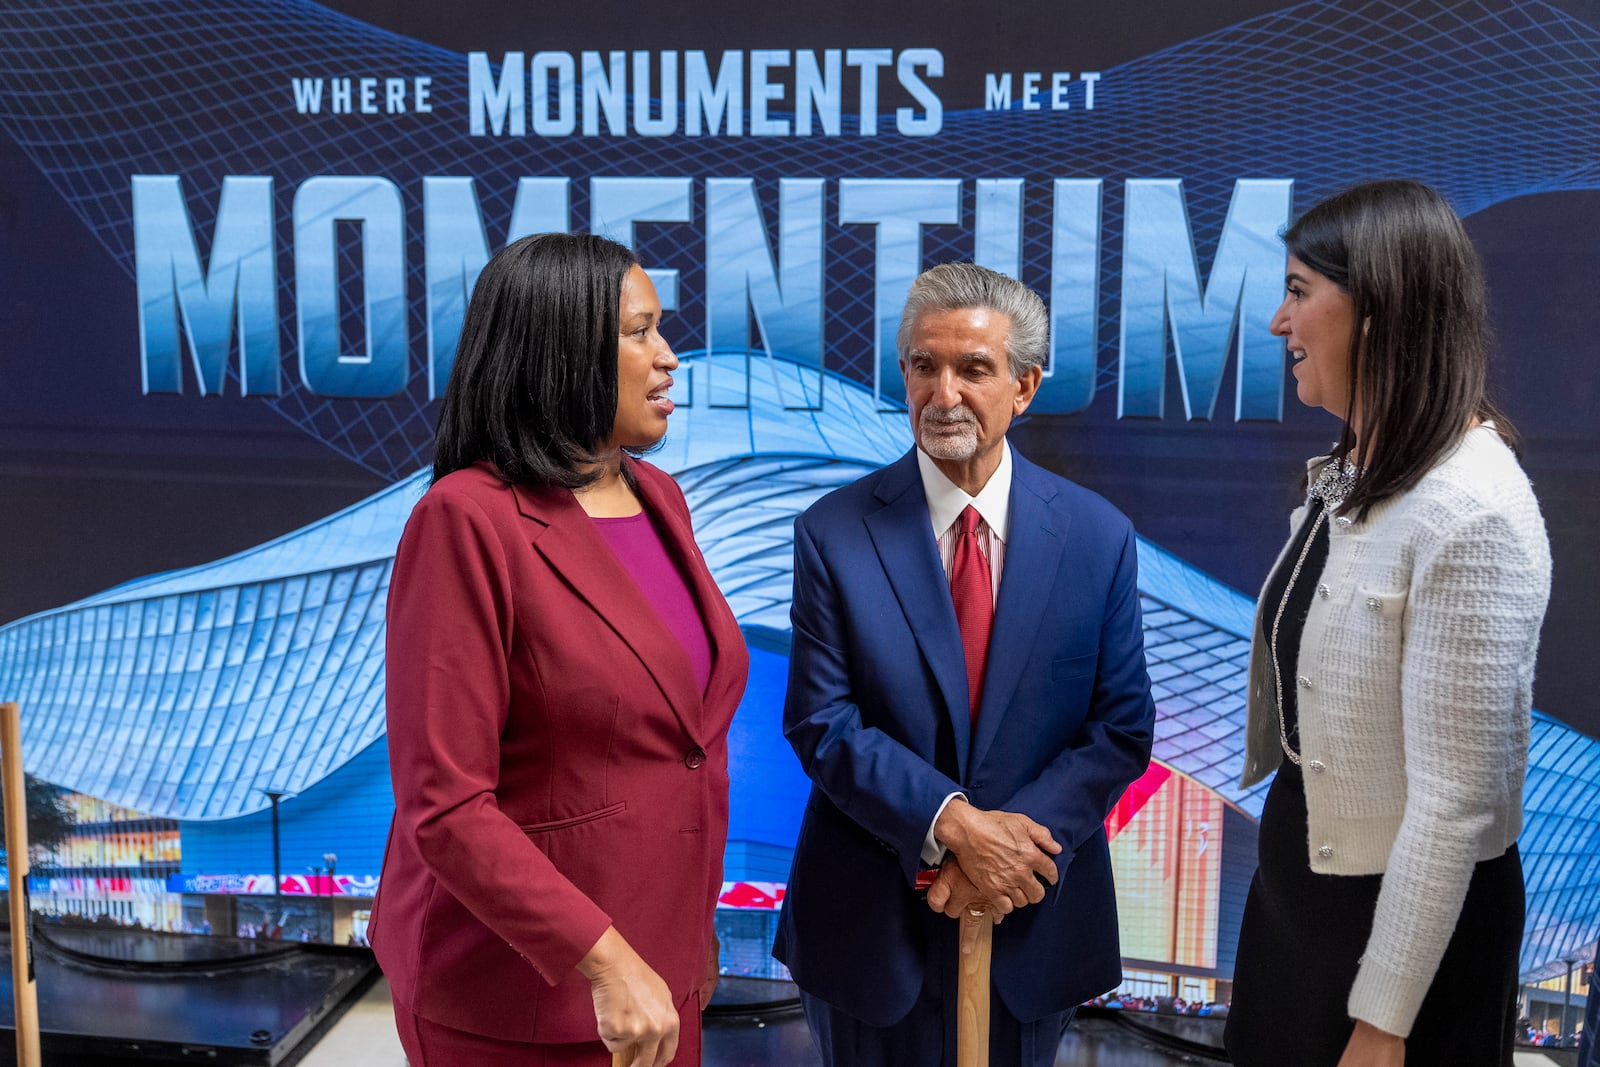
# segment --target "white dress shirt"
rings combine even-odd
[[[994,600],[997,605],[1005,552],[1005,541],[1009,531],[1009,502],[1013,468],[1009,442],[1004,442],[998,467],[976,496],[971,496],[951,481],[919,446],[916,456],[928,506],[932,530],[936,540],[946,581],[950,581],[956,542],[959,536],[958,519],[967,506],[973,506],[981,518],[977,529],[978,547],[989,563]],[[920,857],[927,866],[939,866],[947,849],[935,839],[933,828],[944,809],[955,797],[965,795],[958,791],[947,796],[936,812],[925,837]]]

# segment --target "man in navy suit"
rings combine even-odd
[[[924,272],[911,287],[897,339],[916,447],[900,460],[815,503],[796,523],[792,652],[784,730],[812,783],[773,952],[792,972],[826,1064],[953,1065],[957,957],[974,939],[977,910],[995,916],[991,1062],[1049,1066],[1074,1006],[1119,984],[1121,971],[1111,867],[1103,820],[1148,762],[1154,715],[1143,651],[1134,533],[1127,519],[1101,498],[1024,460],[1005,440],[1011,421],[1026,410],[1040,385],[1049,324],[1041,299],[1017,281],[973,264],[947,264]]]

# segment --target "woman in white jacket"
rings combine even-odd
[[[1299,398],[1344,420],[1333,454],[1310,461],[1307,502],[1290,517],[1291,536],[1262,592],[1252,656],[1245,786],[1278,771],[1262,812],[1259,859],[1241,930],[1226,1045],[1237,1067],[1510,1066],[1524,897],[1518,850],[1535,653],[1549,589],[1549,546],[1536,500],[1514,454],[1513,428],[1486,396],[1488,325],[1481,265],[1460,221],[1439,193],[1416,182],[1384,181],[1362,184],[1315,206],[1288,230],[1287,295],[1271,326],[1287,342]]]

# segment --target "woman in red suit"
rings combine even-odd
[[[397,551],[388,599],[387,716],[396,810],[374,913],[372,943],[392,987],[400,1038],[412,1065],[609,1065],[614,1050],[632,1067],[699,1063],[700,1010],[718,973],[711,917],[720,887],[728,801],[726,735],[746,678],[748,658],[738,627],[694,543],[684,497],[670,477],[636,457],[666,433],[676,357],[659,332],[661,308],[652,283],[627,249],[597,236],[540,235],[513,242],[486,265],[473,292],[440,418],[432,486],[413,510]]]

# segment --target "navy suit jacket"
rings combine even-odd
[[[1114,893],[1104,820],[1121,793],[1148,765],[1154,717],[1144,656],[1133,527],[1104,499],[1014,455],[1009,530],[978,725],[971,729],[961,641],[914,453],[818,501],[796,521],[792,652],[784,729],[813,785],[800,831],[774,949],[802,989],[875,1026],[887,1026],[906,1016],[921,990],[932,912],[913,888],[924,837],[944,797],[961,789],[977,807],[1022,812],[1048,828],[1064,850],[1057,860],[1061,877],[1042,902],[1011,913],[995,931],[992,972],[996,988],[1012,1014],[1026,1022],[1074,1006],[1118,984],[1121,972]]]

